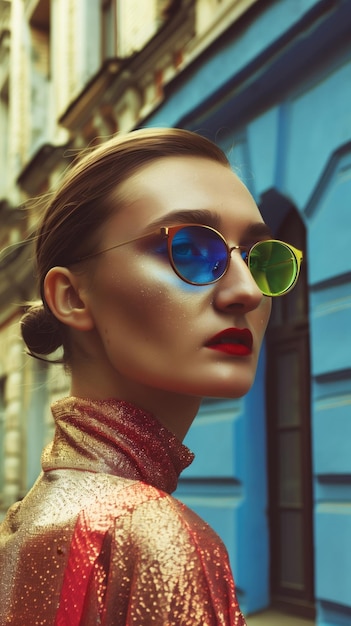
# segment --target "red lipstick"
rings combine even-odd
[[[247,356],[252,353],[253,339],[251,332],[247,329],[229,328],[213,336],[206,344],[208,348],[220,351],[233,356]]]

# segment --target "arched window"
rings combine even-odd
[[[313,556],[313,512],[311,456],[310,379],[309,335],[306,240],[304,223],[291,203],[289,209],[275,236],[303,250],[305,256],[299,280],[294,290],[284,297],[273,299],[272,315],[267,334],[267,431],[268,453],[269,511],[271,567],[271,596],[273,604],[285,608],[292,613],[314,617]]]

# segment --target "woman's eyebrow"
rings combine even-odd
[[[158,227],[180,224],[201,224],[209,226],[216,229],[219,229],[221,220],[218,213],[207,210],[185,210],[183,209],[169,212],[158,219],[149,224],[146,231],[153,231]]]
[[[244,237],[250,240],[254,239],[267,238],[273,238],[272,232],[268,225],[264,222],[257,222],[251,224],[245,229],[244,233]]]
[[[151,223],[147,227],[146,232],[151,232],[162,226],[168,226],[180,224],[199,224],[206,225],[221,231],[221,218],[219,214],[214,211],[204,209],[194,210],[188,210],[182,209],[169,212]],[[262,222],[256,222],[248,225],[244,232],[244,238],[249,240],[263,238],[272,238],[272,234],[270,229],[266,223]]]

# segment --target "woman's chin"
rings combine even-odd
[[[229,377],[218,381],[214,381],[206,387],[208,390],[206,396],[216,398],[231,399],[240,398],[249,392],[254,382],[254,375],[240,375],[242,376]]]

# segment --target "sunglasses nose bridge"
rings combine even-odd
[[[241,255],[243,255],[242,254],[241,250],[246,251],[246,248],[243,248],[243,246],[238,245],[234,245],[236,246],[227,247],[228,253],[228,259],[231,259],[233,251],[238,250]]]
[[[241,246],[237,245],[230,247],[228,245],[228,250],[231,257],[231,254],[233,251],[241,248]]]
[[[238,245],[231,246],[227,245],[227,263],[226,272],[228,271],[230,264],[231,259],[232,261],[232,254],[234,251],[238,251],[241,259],[248,266],[247,252],[248,252],[247,248],[242,246]]]

